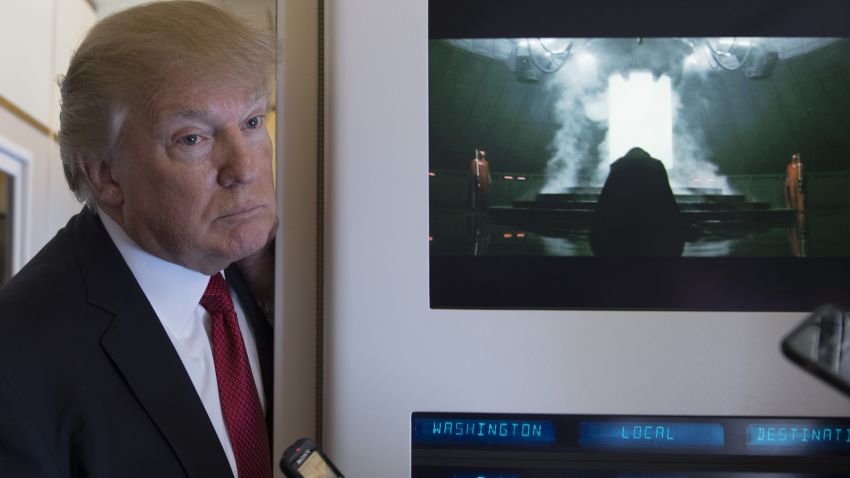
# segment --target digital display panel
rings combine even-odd
[[[304,478],[338,478],[338,475],[332,470],[330,468],[319,453],[311,453],[297,470]]]
[[[684,478],[850,478],[850,418],[687,416],[657,416],[440,413],[415,412],[411,418],[412,478]]]

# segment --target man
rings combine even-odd
[[[470,164],[470,203],[472,211],[477,213],[486,211],[488,207],[488,198],[491,179],[489,166],[489,162],[486,158],[486,151],[476,149],[475,155]]]
[[[786,208],[792,209],[801,212],[805,212],[805,178],[803,166],[799,153],[794,153],[786,167],[785,188],[784,186]]]
[[[666,170],[662,162],[652,157],[643,149],[635,147],[611,164],[610,171],[599,197],[592,220],[590,238],[592,253],[597,256],[681,256],[686,236],[685,228],[681,220],[679,209],[669,183]]]
[[[271,477],[268,418],[271,407],[271,327],[240,276],[240,269],[255,288],[268,288],[271,244],[277,222],[269,136],[264,125],[275,56],[274,39],[248,27],[217,8],[186,0],[138,6],[104,19],[91,30],[75,54],[62,84],[60,151],[70,188],[87,204],[0,292],[0,475],[14,477]]]
[[[785,206],[789,209],[795,211],[795,220],[792,226],[788,230],[789,239],[791,243],[792,253],[794,257],[804,257],[808,254],[806,250],[807,242],[806,203],[806,184],[803,164],[801,161],[800,153],[794,153],[786,167],[786,172],[784,188]]]

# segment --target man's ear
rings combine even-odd
[[[113,162],[104,160],[95,160],[93,161],[81,161],[81,165],[84,172],[86,180],[92,193],[99,205],[114,207],[120,207],[123,203],[123,195],[120,183],[115,179]]]

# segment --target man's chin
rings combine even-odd
[[[218,236],[219,240],[217,243],[207,243],[206,253],[194,255],[198,260],[188,267],[206,274],[212,274],[227,267],[232,264],[237,262],[266,254],[272,247],[272,242],[275,235],[277,221],[273,218],[264,224],[255,222],[242,224],[225,232]]]
[[[275,235],[275,228],[264,228],[256,231],[248,237],[244,237],[236,243],[232,244],[230,257],[232,258],[231,263],[255,256],[264,254],[268,248],[270,248]]]

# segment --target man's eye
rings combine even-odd
[[[200,140],[200,136],[196,134],[191,134],[182,137],[178,139],[178,143],[191,146],[198,144]]]
[[[247,121],[246,122],[246,127],[250,129],[254,129],[259,128],[262,124],[263,117],[261,116],[257,116],[252,118],[251,118]]]

